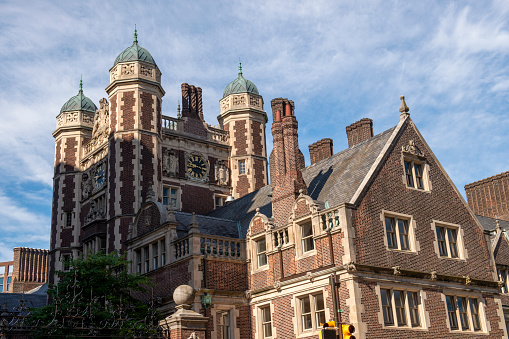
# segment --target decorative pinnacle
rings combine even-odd
[[[135,23],[134,38],[133,43],[137,43],[136,44],[138,43],[137,36],[137,32],[136,25]]]
[[[83,91],[82,78],[82,74],[80,77],[79,92],[82,93]]]
[[[240,56],[239,58],[239,62],[238,71],[239,73],[237,74],[242,75],[242,68],[240,60]]]
[[[400,97],[401,101],[401,105],[399,111],[402,113],[408,113],[409,111],[409,109],[407,105],[406,104],[404,95],[401,95]]]
[[[180,102],[178,99],[177,114],[177,118],[181,118],[181,113]]]

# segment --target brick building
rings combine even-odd
[[[0,263],[0,293],[20,293],[27,292],[43,285],[48,282],[48,250],[44,249],[24,248],[18,247],[13,249],[13,261],[5,262]]]
[[[509,172],[505,172],[500,174],[474,182],[465,186],[468,202],[485,231],[490,236],[492,252],[497,269],[498,279],[502,287],[501,299],[506,326],[509,332],[509,237],[507,233],[509,229]]]
[[[182,107],[173,118],[161,113],[161,73],[149,52],[138,45],[136,33],[133,44],[118,56],[110,70],[110,84],[105,88],[109,99],[100,99],[100,109],[81,90],[63,106],[57,118],[51,250],[50,279],[54,281],[54,271],[64,269],[64,259],[102,250],[126,252],[132,262],[131,271],[154,278],[154,290],[137,296],[143,300],[155,297],[163,314],[173,314],[175,305],[171,295],[177,286],[187,284],[198,290],[192,308],[208,317],[207,338],[318,338],[320,323],[334,318],[333,291],[337,291],[342,320],[355,325],[357,338],[408,337],[430,338],[439,335],[456,338],[486,337],[501,338],[506,336],[500,291],[489,237],[458,191],[412,121],[403,96],[397,125],[375,136],[372,119],[363,119],[347,127],[349,148],[334,155],[332,139],[323,139],[309,146],[312,164],[306,167],[298,141],[298,110],[292,100],[278,98],[271,100],[273,148],[269,158],[271,180],[268,184],[265,125],[268,121],[263,99],[255,85],[244,77],[240,65],[237,78],[226,87],[219,104],[218,128],[204,122],[201,88],[182,83]]]

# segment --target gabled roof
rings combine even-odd
[[[308,188],[308,195],[314,200],[321,202],[328,202],[329,206],[333,206],[350,201],[366,176],[391,136],[396,127],[393,127],[367,140],[340,152],[328,158],[307,167],[302,172],[303,178]]]
[[[492,231],[496,230],[496,220],[498,219],[483,216],[479,215],[476,215],[476,217],[485,230]],[[509,231],[509,221],[499,220],[499,223],[502,229]]]
[[[222,236],[234,238],[239,238],[239,232],[237,226],[238,226],[236,221],[222,218],[218,218],[211,216],[196,215],[196,219],[200,233],[211,235]],[[177,227],[177,233],[179,237],[187,235],[190,228],[192,213],[190,213],[175,211],[174,213],[175,217],[179,224]]]
[[[314,200],[321,204],[328,201],[330,207],[350,201],[369,174],[371,169],[379,158],[397,127],[396,126],[369,139],[310,166],[302,170],[303,178],[308,188],[308,195]],[[256,212],[256,208],[260,208],[260,213],[272,218],[271,191],[272,186],[268,185],[260,189],[234,201],[219,209],[213,211],[208,215],[240,222],[242,239],[246,236],[250,221]]]

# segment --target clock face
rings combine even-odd
[[[104,184],[105,180],[105,165],[104,163],[98,166],[97,166],[94,177],[94,187],[96,190],[101,188]]]
[[[188,159],[186,165],[187,171],[190,177],[194,178],[195,179],[203,179],[205,175],[207,170],[207,166],[205,161],[199,156],[195,155],[191,155]]]

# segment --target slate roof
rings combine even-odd
[[[4,304],[8,311],[13,311],[13,309],[20,306],[20,302],[23,298],[25,301],[24,307],[34,308],[38,308],[46,306],[46,302],[47,298],[46,294],[31,294],[11,293],[0,293],[0,310],[4,308]]]
[[[492,231],[496,229],[496,220],[497,219],[488,217],[477,215],[476,216],[476,217],[485,230]],[[509,231],[509,221],[499,220],[499,223],[502,228]]]
[[[204,234],[222,236],[234,238],[239,238],[239,233],[237,225],[237,221],[231,219],[219,218],[211,216],[196,215],[196,220],[198,223],[198,229]],[[177,227],[177,233],[180,238],[186,235],[190,228],[192,213],[190,213],[175,211],[174,213],[176,220],[180,223]]]
[[[330,207],[350,201],[389,139],[396,126],[369,139],[310,166],[302,170],[303,178],[308,188],[308,195],[318,203],[322,204],[328,201]],[[249,223],[256,212],[256,208],[260,208],[260,212],[268,217],[272,217],[271,194],[271,185],[262,188],[209,213],[209,216],[232,220],[240,222],[242,239],[246,236]]]

